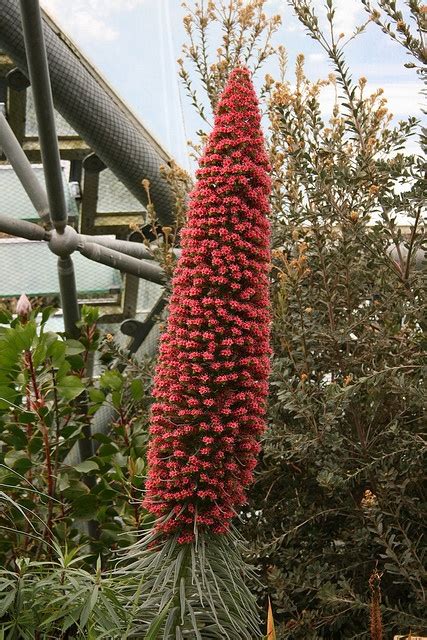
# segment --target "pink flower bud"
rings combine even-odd
[[[26,295],[22,294],[19,299],[16,306],[16,314],[21,318],[25,318],[25,320],[30,313],[31,313],[32,309],[32,307],[30,301]]]

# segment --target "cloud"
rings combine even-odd
[[[326,55],[322,53],[309,53],[307,57],[308,61],[315,63],[323,62],[326,61]]]
[[[416,82],[383,82],[381,86],[384,90],[384,95],[388,100],[387,105],[390,111],[398,118],[405,118],[409,114],[418,117],[422,116],[423,99],[420,93],[420,84]],[[372,86],[368,82],[367,90],[374,91],[376,87]]]
[[[267,0],[265,6],[268,8],[270,8],[275,11],[281,11],[283,8],[284,3],[283,0]]]
[[[337,34],[343,32],[348,36],[352,34],[357,26],[365,21],[367,15],[362,5],[355,0],[336,0],[334,4],[335,11],[334,22]],[[294,15],[293,10],[287,5],[286,0],[267,0],[265,7],[283,14],[287,7],[287,18]],[[325,4],[324,0],[310,0],[315,13],[318,17],[322,28],[327,27],[326,12]],[[292,23],[289,29],[285,29],[288,31],[294,31],[298,29]],[[295,17],[296,24],[300,24]]]
[[[103,20],[93,15],[87,10],[80,10],[72,14],[70,21],[70,29],[77,31],[83,38],[101,41],[112,41],[118,38],[119,32],[111,27],[110,25]]]
[[[74,0],[72,4],[67,0],[41,0],[42,5],[54,19],[64,26],[71,36],[87,41],[109,42],[117,39],[120,33],[110,25],[114,14],[132,11],[145,2],[145,0]]]
[[[405,80],[412,77],[411,72],[404,68],[403,63],[400,68],[398,61],[390,62],[389,63],[382,61],[380,65],[376,62],[369,62],[363,61],[363,63],[355,62],[351,65],[351,70],[354,77],[365,76],[369,79],[374,78],[394,78],[399,77],[399,81],[401,78]],[[384,40],[384,42],[388,42],[388,40]]]
[[[342,0],[334,3],[335,12],[334,21],[335,29],[337,34],[343,32],[347,36],[351,35],[359,24],[363,22],[367,15],[362,5],[354,0]],[[324,0],[313,0],[313,6],[316,14],[321,20],[321,24],[325,26],[326,20],[326,13]]]
[[[131,11],[143,4],[146,0],[88,0],[86,1],[78,0],[77,4],[83,5],[83,6],[97,14],[101,13],[104,15],[110,15],[115,12]],[[62,0],[63,5],[68,5],[68,0]]]
[[[366,14],[363,8],[358,3],[346,1],[348,2],[337,3],[335,21],[336,29],[338,33],[344,32],[346,36],[352,35],[356,27],[363,23]]]
[[[396,120],[408,118],[408,114],[421,117],[421,106],[422,102],[420,94],[420,88],[418,82],[384,82],[381,85],[384,90],[383,96],[387,99],[387,107],[394,116]],[[329,115],[332,111],[335,99],[335,90],[331,87],[327,87],[321,92],[320,97],[321,109],[324,116]],[[368,82],[365,92],[366,95],[373,93],[378,89],[378,84],[372,84]]]
[[[304,28],[302,24],[295,20],[294,22],[288,22],[286,23],[284,28],[286,33],[293,33],[300,32],[304,30]]]

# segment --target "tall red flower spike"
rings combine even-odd
[[[214,126],[196,174],[198,181],[190,197],[188,221],[182,233],[182,254],[174,273],[167,328],[162,337],[155,379],[148,459],[149,467],[145,505],[155,516],[166,516],[158,526],[165,532],[179,532],[179,543],[193,540],[195,527],[219,533],[226,533],[237,507],[245,502],[245,488],[251,482],[259,448],[258,439],[263,430],[269,371],[269,311],[268,284],[270,231],[268,220],[270,186],[268,157],[265,150],[257,99],[248,69],[238,68],[231,73],[217,108]]]

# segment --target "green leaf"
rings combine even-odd
[[[22,411],[19,415],[18,420],[20,424],[33,424],[37,422],[38,418],[37,414],[31,411]]]
[[[70,401],[74,399],[80,395],[84,391],[85,387],[81,379],[76,376],[68,375],[70,376],[65,376],[58,381],[57,390],[58,388],[58,394],[60,398],[65,401]]]
[[[92,325],[96,323],[99,317],[99,308],[90,306],[83,305],[81,311],[82,322],[89,325]]]
[[[120,390],[123,385],[123,378],[119,372],[114,370],[108,370],[101,375],[100,382],[101,387],[110,388],[116,390]]]
[[[28,470],[32,468],[33,464],[31,460],[27,457],[22,457],[14,464],[14,468],[19,474],[24,475]]]
[[[112,440],[109,436],[100,432],[98,433],[93,434],[93,439],[101,443],[106,444],[110,444]]]
[[[69,486],[64,489],[64,496],[68,499],[74,502],[80,499],[85,499],[89,494],[89,490],[86,484],[78,480],[74,477],[69,477]]]
[[[3,309],[1,309],[0,312],[0,324],[9,324],[11,321],[13,316],[7,311]]]
[[[88,393],[89,395],[90,400],[95,403],[100,404],[104,402],[105,400],[105,394],[99,389],[95,388],[91,388]]]
[[[64,473],[59,473],[57,479],[57,490],[60,491],[64,491],[68,488],[70,487],[70,483],[69,479],[68,474]]]
[[[67,361],[70,364],[72,371],[79,371],[84,369],[85,367],[85,362],[83,357],[79,354],[75,355],[68,355],[67,357]]]
[[[15,328],[10,330],[9,337],[10,343],[20,352],[27,350],[29,350],[32,345],[34,339],[36,335],[36,326],[34,321],[30,321],[25,325],[19,325]]]
[[[23,459],[27,459],[27,453],[23,450],[18,450],[12,449],[6,453],[4,457],[4,462],[8,467],[16,469],[17,463]]]
[[[58,367],[63,361],[65,356],[66,347],[64,342],[58,339],[58,340],[52,343],[48,348],[47,352],[47,356],[52,359],[52,363],[54,367]]]
[[[37,435],[32,437],[28,444],[28,449],[29,453],[33,454],[37,454],[43,447],[43,440],[41,436]]]
[[[98,499],[96,495],[92,494],[85,494],[79,496],[73,500],[73,515],[78,518],[85,519],[90,519],[95,516],[98,505]]]
[[[122,404],[122,396],[121,391],[114,390],[111,395],[111,400],[114,408],[119,411]]]
[[[76,355],[84,352],[85,351],[85,347],[80,341],[72,339],[67,339],[65,342],[65,352],[67,356]]]
[[[95,461],[87,460],[72,466],[77,471],[81,473],[89,473],[90,471],[99,470],[99,466],[98,465]]]
[[[85,627],[89,619],[89,617],[93,610],[96,604],[98,597],[99,588],[97,584],[94,587],[83,608],[80,617],[80,623],[82,627]]]
[[[160,612],[155,618],[148,629],[144,640],[157,640],[160,636],[161,629],[171,606],[173,602],[172,598],[163,608]]]
[[[118,451],[117,447],[114,443],[110,442],[110,443],[101,445],[98,450],[98,456],[102,458],[112,456],[110,455],[115,455]]]
[[[9,386],[0,386],[0,410],[5,410],[10,409],[11,405],[17,403],[18,395],[17,391]]]
[[[130,387],[131,394],[134,401],[138,402],[143,398],[144,394],[144,387],[143,383],[141,379],[137,378],[137,379],[132,380]]]
[[[7,425],[7,429],[10,435],[10,440],[8,437],[8,443],[12,445],[16,449],[25,449],[27,445],[27,435],[24,429],[16,424],[12,423]]]
[[[0,603],[0,616],[3,617],[6,613],[9,608],[14,602],[16,594],[16,592],[14,588],[13,590],[9,591],[2,599]]]
[[[49,306],[42,309],[42,316],[41,321],[43,326],[49,319],[49,318],[55,314],[56,310],[54,307]]]

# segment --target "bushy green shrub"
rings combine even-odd
[[[370,578],[375,567],[381,577],[383,627],[386,635],[423,629],[426,572],[422,561],[425,500],[422,485],[425,445],[421,435],[425,408],[425,288],[422,276],[423,242],[422,208],[425,189],[424,158],[404,150],[408,140],[419,133],[419,123],[413,118],[394,124],[381,89],[371,95],[366,90],[367,78],[353,79],[347,65],[343,38],[334,32],[334,2],[325,2],[331,35],[323,33],[310,2],[294,0],[291,4],[310,35],[324,48],[331,62],[333,74],[325,81],[311,82],[305,77],[303,55],[297,58],[295,82],[287,80],[285,50],[277,50],[283,75],[278,82],[268,75],[262,88],[268,120],[273,184],[272,215],[273,234],[272,304],[273,322],[273,351],[269,429],[264,439],[262,459],[248,512],[242,514],[242,531],[250,542],[252,560],[259,566],[266,589],[260,592],[260,603],[270,594],[281,640],[369,638]],[[258,33],[259,51],[269,40],[274,23],[262,16],[262,2],[236,2],[219,2],[209,9],[200,6],[185,20],[192,47],[184,52],[202,78],[200,91],[185,70],[181,73],[196,106],[207,102],[200,92],[206,88],[211,105],[215,105],[215,83],[221,84],[232,66],[235,48],[245,51],[250,45],[250,33]],[[337,96],[329,119],[322,114],[321,93],[328,84]],[[212,40],[220,32],[224,37],[212,67],[202,63],[213,49]]]
[[[0,563],[2,567],[14,569],[16,558],[26,557],[36,560],[49,559],[53,541],[71,548],[88,542],[93,557],[130,542],[131,535],[123,535],[141,525],[146,515],[140,505],[145,465],[146,425],[151,379],[151,362],[140,363],[117,350],[109,336],[101,341],[96,327],[97,313],[92,309],[84,309],[79,341],[46,330],[46,322],[53,311],[46,309],[41,313],[33,312],[22,319],[2,312],[0,334],[0,464],[1,500],[0,525],[2,532],[0,543]],[[106,359],[114,359],[116,367],[109,369],[104,366],[99,379],[95,381],[88,377],[87,366],[96,349],[100,349]],[[109,415],[110,431],[97,433],[92,426],[96,412],[102,405],[113,408]],[[126,375],[120,373],[119,360],[124,360],[128,366]]]

